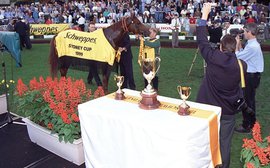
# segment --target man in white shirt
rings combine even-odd
[[[77,22],[82,32],[83,30],[84,32],[85,20],[85,19],[83,15],[85,14],[80,14],[80,16]]]
[[[251,113],[249,113],[245,110],[243,108],[242,112],[243,118],[242,124],[235,128],[235,131],[239,133],[250,133],[256,121],[256,90],[259,87],[261,78],[261,74],[264,70],[264,59],[260,44],[258,42],[256,38],[257,33],[258,29],[256,23],[247,23],[244,27],[244,38],[248,40],[243,50],[239,36],[237,36],[237,45],[236,54],[237,58],[242,60],[246,62],[247,64],[247,73],[245,77],[246,87],[244,88],[245,100],[249,108],[250,107],[255,113],[255,114]]]
[[[177,48],[178,46],[179,41],[178,39],[179,31],[181,31],[181,25],[178,15],[178,13],[174,13],[174,17],[171,21],[171,22],[170,26],[171,24],[172,34],[172,46],[173,48]]]

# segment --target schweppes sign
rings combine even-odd
[[[59,57],[65,56],[69,56],[83,59],[94,60],[102,62],[106,62],[111,65],[113,65],[115,57],[115,52],[114,48],[113,48],[105,37],[102,29],[99,29],[95,31],[90,33],[86,32],[83,32],[75,30],[68,30],[60,32],[55,39],[56,41],[56,47],[58,54]]]
[[[67,24],[30,24],[30,34],[33,35],[54,35],[69,28],[69,25]]]

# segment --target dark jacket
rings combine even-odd
[[[122,39],[119,45],[119,46],[124,48],[125,47],[127,51],[123,51],[121,54],[121,58],[120,60],[121,62],[132,59],[131,43],[130,38],[128,33],[125,33],[125,34]]]
[[[15,31],[21,36],[23,36],[27,35],[27,32],[28,28],[26,24],[27,23],[21,22],[23,21],[20,21],[16,22],[16,23],[14,27]]]
[[[206,26],[197,26],[197,40],[199,48],[201,52],[202,57],[203,57],[207,64],[206,72],[199,90],[197,97],[197,102],[219,106],[222,108],[222,115],[232,115],[236,113],[236,108],[235,103],[238,99],[243,97],[243,92],[240,86],[241,77],[240,74],[240,68],[235,54],[227,52],[222,52],[218,49],[212,49],[207,39],[207,30]],[[244,71],[245,73],[247,68],[246,64],[242,61]]]
[[[210,38],[209,41],[213,43],[220,43],[220,40],[222,36],[222,28],[220,26],[216,27],[215,26],[211,26],[207,28],[209,29],[208,30]]]

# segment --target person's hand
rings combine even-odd
[[[235,37],[236,41],[236,51],[239,51],[242,47],[242,45],[241,40],[239,35],[238,35]]]
[[[238,34],[235,38],[238,45],[241,41],[240,36]]]
[[[203,5],[202,14],[202,18],[203,20],[207,20],[209,14],[211,10],[211,7],[212,3],[204,3]]]
[[[121,52],[125,49],[121,47],[120,47],[117,49]]]

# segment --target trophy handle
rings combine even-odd
[[[117,75],[115,73],[114,78],[114,80],[117,81]]]
[[[160,57],[156,57],[155,60],[156,71],[155,74],[159,71],[160,65],[161,60]]]
[[[191,91],[188,92],[190,93],[186,96],[189,97],[191,95]],[[186,87],[190,90],[191,90],[191,87]]]
[[[124,81],[124,76],[120,76],[120,80],[122,84]]]
[[[179,84],[177,87],[178,94],[181,94],[181,86]]]

